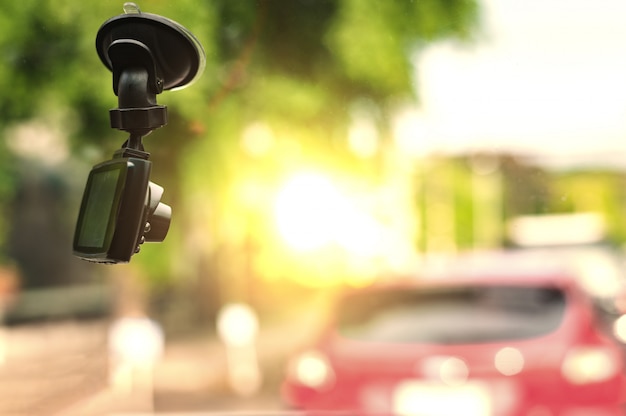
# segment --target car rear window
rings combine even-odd
[[[550,287],[501,286],[449,288],[433,290],[418,290],[406,289],[362,292],[345,297],[338,310],[337,317],[338,332],[345,337],[362,341],[457,344],[462,343],[477,343],[529,338],[547,334],[557,329],[563,320],[566,304],[566,296],[559,288]]]

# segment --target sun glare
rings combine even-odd
[[[385,192],[372,184],[366,185],[361,181],[357,183],[339,180],[322,171],[307,171],[293,174],[279,187],[273,207],[273,217],[278,236],[295,257],[308,266],[296,276],[308,285],[323,286],[342,282],[355,286],[366,285],[388,270],[402,271],[411,266],[416,260],[411,238],[407,231],[407,221],[397,221],[403,213],[389,208],[398,204],[384,204],[388,208],[381,211],[381,201],[385,199]],[[285,262],[284,253],[280,257]]]
[[[275,217],[280,235],[290,247],[298,251],[307,251],[322,247],[332,241],[332,229],[337,226],[334,212],[337,205],[341,204],[341,196],[331,181],[323,175],[314,173],[301,173],[293,176],[288,180],[278,193],[275,208]]]
[[[354,202],[335,185],[331,179],[320,173],[307,172],[294,175],[285,184],[278,193],[275,208],[275,217],[280,234],[290,248],[302,252],[314,250],[330,244],[335,244],[351,254],[362,256],[371,256],[379,254],[378,242],[383,227],[361,207]]]

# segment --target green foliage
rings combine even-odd
[[[377,1],[373,0],[219,0],[208,2],[193,0],[147,0],[138,3],[142,11],[165,16],[183,24],[198,38],[206,53],[206,68],[202,77],[188,89],[160,94],[157,101],[169,107],[170,123],[144,140],[154,162],[154,181],[165,186],[168,203],[176,206],[175,213],[206,209],[215,215],[210,221],[220,223],[220,213],[229,210],[221,200],[242,171],[240,142],[243,130],[253,122],[265,122],[276,134],[281,153],[272,157],[269,163],[276,172],[286,165],[299,162],[296,147],[327,164],[353,163],[353,158],[346,157],[345,135],[350,118],[350,108],[356,100],[374,98],[383,110],[399,96],[413,95],[411,54],[425,43],[445,37],[467,38],[476,26],[476,1],[468,0]],[[122,13],[122,1],[85,2],[76,0],[25,0],[4,3],[0,21],[0,54],[4,57],[0,70],[0,137],[5,141],[9,126],[35,119],[49,121],[51,113],[63,115],[61,130],[67,134],[73,157],[105,157],[123,142],[126,134],[110,130],[108,110],[116,106],[111,74],[101,63],[94,47],[97,30],[107,19]],[[164,243],[158,248],[145,249],[143,266],[157,265],[150,273],[164,277],[179,251]],[[18,179],[6,162],[0,166],[0,210],[8,206]],[[198,225],[184,220],[172,235],[172,242],[181,243],[184,235]],[[0,163],[13,158],[3,143],[0,147]],[[383,114],[378,120],[382,131],[388,121]],[[95,147],[101,154],[88,153]],[[71,223],[71,217],[59,223]],[[0,223],[0,234],[6,232]]]
[[[409,60],[419,46],[445,36],[465,38],[470,34],[476,21],[476,4],[472,1],[451,1],[429,0],[407,1],[343,0],[338,15],[326,37],[326,41],[348,76],[352,81],[363,84],[366,89],[383,96],[391,94],[404,94],[412,88],[411,66]]]
[[[291,118],[296,124],[304,119],[308,122],[313,113],[319,114],[323,106],[333,112],[346,106],[353,97],[372,91],[382,95],[411,92],[409,54],[411,45],[449,35],[464,37],[471,31],[475,17],[475,4],[467,0],[445,1],[404,1],[382,2],[363,0],[287,1],[283,0],[199,2],[195,0],[181,0],[173,4],[162,1],[140,3],[143,11],[167,16],[182,23],[196,35],[204,47],[207,56],[206,73],[192,88],[174,93],[164,93],[160,100],[192,120],[206,121],[208,104],[220,104],[220,99],[241,90],[256,116]],[[108,1],[89,4],[72,0],[26,0],[5,5],[0,21],[0,51],[5,60],[0,69],[0,127],[16,121],[36,117],[56,106],[69,107],[74,113],[76,146],[109,137],[107,109],[115,106],[115,98],[111,93],[111,77],[95,54],[94,39],[99,26],[107,19],[121,13],[121,2]]]
[[[0,79],[2,126],[15,120],[21,120],[35,117],[58,105],[76,108],[80,114],[84,108],[79,104],[93,103],[96,107],[104,104],[102,84],[99,78],[93,75],[102,68],[93,52],[93,32],[98,29],[97,14],[107,13],[102,3],[93,4],[90,14],[86,6],[75,7],[70,1],[34,1],[12,2],[3,9],[4,22],[0,26],[0,52],[6,58]],[[93,136],[98,131],[103,132],[94,125],[84,125],[82,133]],[[91,108],[85,108],[87,114]],[[100,119],[106,121],[106,115]]]
[[[614,242],[626,242],[626,179],[623,173],[599,170],[579,170],[581,171],[566,172],[553,179],[553,211],[558,212],[590,212],[601,213],[607,222],[609,238]]]
[[[138,3],[143,11],[166,16],[184,25],[198,38],[206,53],[206,72],[188,89],[160,94],[157,102],[169,106],[169,124],[144,140],[154,164],[153,180],[165,188],[164,201],[173,207],[173,227],[164,243],[147,246],[133,259],[151,279],[164,285],[180,271],[198,272],[181,258],[198,258],[210,252],[232,253],[219,266],[233,274],[244,266],[231,267],[227,259],[242,259],[240,241],[232,244],[225,235],[242,233],[244,208],[228,205],[237,198],[237,185],[246,180],[271,183],[288,170],[308,164],[374,176],[382,170],[383,156],[369,161],[358,160],[347,150],[346,137],[355,102],[375,103],[372,117],[385,144],[391,109],[398,99],[419,95],[412,58],[426,46],[445,37],[471,41],[479,23],[478,6],[475,0],[218,0],[207,2],[196,0],[148,0]],[[35,119],[47,121],[59,116],[74,158],[84,157],[91,148],[102,152],[91,157],[95,163],[121,145],[126,134],[110,130],[108,110],[116,106],[111,74],[100,62],[94,46],[97,31],[106,19],[122,13],[122,1],[80,2],[76,0],[25,0],[4,3],[0,23],[0,135],[0,219],[0,243],[13,222],[30,223],[23,217],[8,217],[9,208],[17,203],[16,190],[26,182],[4,140],[13,125]],[[601,172],[579,172],[559,176],[504,155],[499,159],[503,191],[502,221],[515,216],[553,212],[600,211],[608,218],[613,239],[626,241],[625,182],[620,174]],[[475,196],[467,160],[440,160],[428,181],[436,203],[453,203],[452,215],[422,212],[424,228],[429,216],[438,218],[443,230],[451,220],[455,243],[462,249],[474,245]],[[272,152],[260,159],[244,153],[241,146],[242,134],[254,122],[267,126],[274,136]],[[55,208],[55,224],[68,228],[76,211]],[[415,202],[426,205],[428,199],[418,187]],[[270,227],[262,219],[251,216],[259,230]],[[70,228],[58,232],[68,240]],[[35,241],[35,231],[23,237]]]
[[[491,155],[497,159],[499,168],[487,174],[478,172],[479,179],[491,176],[491,192],[501,192],[499,217],[490,219],[500,227],[501,234],[497,236],[497,241],[506,241],[506,228],[502,226],[515,217],[549,214],[588,213],[600,214],[606,222],[607,239],[614,243],[623,244],[626,240],[626,177],[623,172],[606,169],[583,169],[563,172],[553,171],[521,162],[511,155]],[[415,200],[422,219],[422,227],[417,239],[417,245],[420,250],[427,248],[422,238],[432,229],[442,228],[443,219],[437,217],[442,206],[447,206],[447,220],[453,222],[454,240],[459,250],[470,249],[481,243],[474,234],[474,223],[480,215],[481,197],[472,179],[471,158],[466,156],[454,158],[434,158],[422,164],[417,180]]]

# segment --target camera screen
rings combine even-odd
[[[97,170],[93,170],[90,175],[80,218],[76,245],[85,249],[95,249],[106,250],[114,229],[120,196],[119,189],[122,183],[120,180],[125,169],[125,164],[112,164]]]

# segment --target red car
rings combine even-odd
[[[598,313],[599,308],[572,276],[560,270],[521,270],[511,266],[507,269],[461,267],[461,272],[445,273],[438,277],[425,277],[380,284],[346,293],[337,302],[332,321],[316,344],[291,359],[282,388],[283,399],[291,407],[311,412],[336,411],[362,415],[476,416],[506,415],[543,416],[597,416],[625,414],[623,404],[626,400],[625,348],[612,334],[610,323]]]

